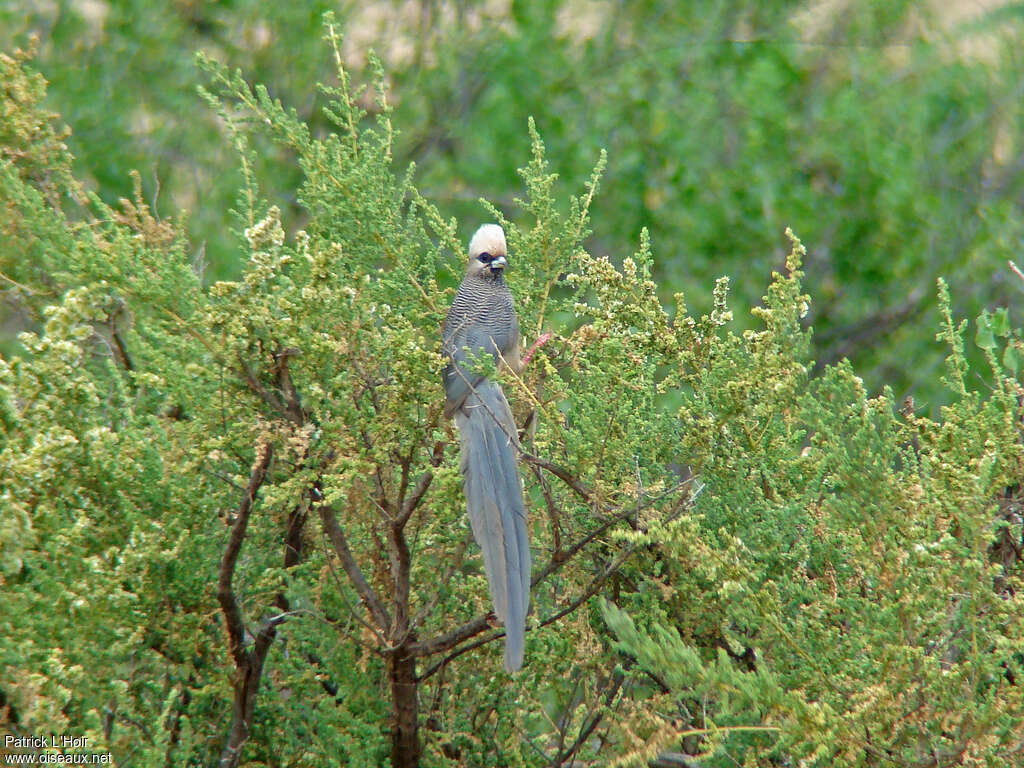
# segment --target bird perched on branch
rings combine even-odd
[[[443,373],[446,396],[445,415],[454,418],[460,434],[461,462],[468,513],[474,536],[482,552],[495,613],[504,624],[506,633],[505,668],[513,672],[523,665],[525,622],[529,601],[531,560],[522,485],[517,466],[518,432],[510,408],[499,383],[478,373],[475,362],[490,354],[499,370],[506,366],[518,374],[521,367],[518,320],[504,274],[508,258],[504,231],[496,224],[481,225],[470,241],[466,273],[448,313],[443,331],[443,352],[450,360]]]

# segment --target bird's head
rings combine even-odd
[[[475,276],[487,279],[496,279],[502,276],[507,265],[507,250],[504,232],[498,224],[485,224],[478,229],[470,241],[469,250],[469,258],[467,268],[467,276]]]

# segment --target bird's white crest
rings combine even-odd
[[[507,249],[505,237],[502,227],[496,224],[483,224],[476,232],[471,239],[469,247],[469,255],[471,259],[476,257],[483,253],[488,253],[495,256],[507,256]]]

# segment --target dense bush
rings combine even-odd
[[[815,371],[802,270],[806,253],[797,239],[749,321],[732,317],[726,278],[699,286],[708,308],[691,313],[678,293],[666,311],[653,277],[661,261],[645,230],[634,255],[594,256],[585,246],[605,238],[598,188],[605,162],[596,150],[578,196],[565,195],[531,126],[532,154],[521,159],[521,199],[477,206],[471,222],[493,218],[505,224],[514,258],[510,278],[526,340],[554,333],[520,378],[504,382],[517,409],[541,414],[522,461],[535,555],[533,606],[524,672],[510,678],[500,671],[500,631],[489,623],[486,581],[463,514],[455,439],[441,415],[439,330],[471,227],[446,219],[399,160],[385,78],[379,69],[362,92],[339,67],[322,130],[208,59],[206,95],[243,167],[232,222],[240,269],[236,280],[204,281],[180,221],[157,217],[141,195],[110,206],[75,179],[64,132],[44,106],[43,82],[21,58],[5,58],[0,157],[0,264],[9,297],[36,324],[0,362],[0,600],[0,692],[4,727],[13,734],[74,733],[124,764],[411,765],[562,765],[572,761],[720,765],[1005,765],[1019,762],[1024,733],[1021,656],[1020,386],[1015,375],[1021,340],[1005,313],[981,316],[973,344],[940,283],[933,331],[909,342],[946,358],[941,411],[930,418],[911,400],[872,395],[847,362]],[[272,142],[296,163],[276,188],[260,175],[257,148]],[[292,196],[300,210],[290,227],[275,203]],[[626,209],[638,199],[618,185],[612,202]],[[329,21],[326,38],[337,55],[339,34]],[[722,224],[722,249],[735,231]]]

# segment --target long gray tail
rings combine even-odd
[[[483,553],[484,563],[496,615],[504,623],[506,632],[505,667],[508,671],[518,670],[523,663],[525,623],[529,600],[531,565],[526,515],[517,463],[516,428],[509,406],[498,383],[484,380],[471,392],[455,416],[461,439],[461,461],[468,512],[473,534]]]

